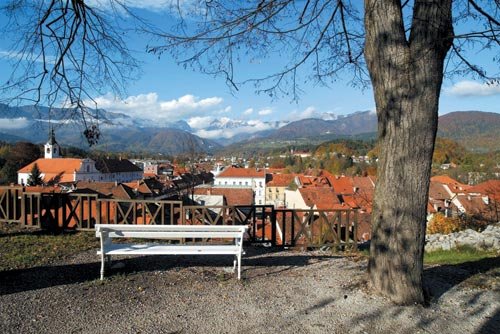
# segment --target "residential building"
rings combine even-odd
[[[295,174],[290,174],[273,173],[271,174],[267,174],[265,198],[265,204],[270,205],[274,205],[276,208],[285,206],[285,200],[286,202],[285,194],[285,190],[291,186],[295,185]]]
[[[254,203],[257,205],[261,205],[265,204],[266,178],[266,174],[264,169],[256,168],[240,168],[231,166],[223,170],[219,175],[215,177],[214,186],[218,188],[243,188],[252,189],[254,196]]]

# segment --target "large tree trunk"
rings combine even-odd
[[[366,33],[365,56],[374,90],[378,119],[379,144],[381,149],[379,160],[378,177],[372,213],[372,236],[369,266],[370,281],[375,289],[398,304],[422,303],[424,299],[422,284],[426,214],[432,157],[437,126],[439,97],[443,75],[443,62],[452,42],[451,0],[415,0],[410,38],[405,33],[400,0],[365,0],[365,23]]]

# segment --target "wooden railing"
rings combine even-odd
[[[199,224],[222,225],[249,225],[247,240],[256,243],[267,243],[272,246],[285,247],[318,248],[316,247],[356,248],[357,241],[358,215],[357,210],[316,210],[276,209],[268,205],[242,206],[183,206],[182,201],[103,199],[94,194],[50,193],[27,193],[21,188],[0,188],[0,221],[21,224],[25,226],[34,226],[45,229],[54,230],[76,229],[81,230],[92,230],[96,223],[105,224]]]
[[[305,247],[309,248],[330,247],[343,248],[347,247],[356,249],[357,246],[358,210],[317,210],[275,209],[276,221],[276,229],[278,234],[276,239],[283,247]]]

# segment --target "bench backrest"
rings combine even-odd
[[[147,238],[151,239],[172,238],[241,238],[248,227],[243,225],[137,225],[115,224],[95,224],[96,238],[105,235],[106,238]]]

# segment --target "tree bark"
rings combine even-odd
[[[437,127],[439,98],[443,74],[444,59],[451,45],[453,33],[451,7],[452,0],[415,0],[411,30],[409,38],[405,32],[401,1],[391,0],[365,0],[365,26],[366,32],[365,57],[373,86],[377,111],[380,152],[377,184],[374,197],[372,219],[372,237],[370,250],[369,275],[373,288],[398,304],[424,303],[422,279],[426,216],[433,150]]]

